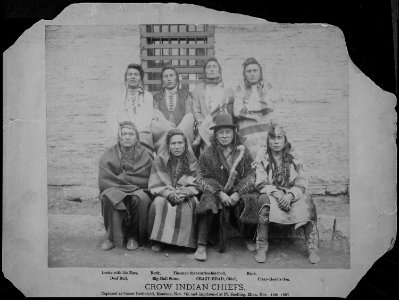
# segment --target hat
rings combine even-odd
[[[233,128],[237,128],[237,125],[234,124],[233,121],[231,114],[223,112],[217,115],[214,120],[215,125],[209,128],[211,130],[216,130],[223,127]]]
[[[268,135],[272,135],[276,136],[280,135],[287,136],[287,134],[284,128],[274,120],[271,120],[269,124],[269,126]]]

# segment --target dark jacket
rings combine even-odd
[[[225,186],[228,180],[230,172],[230,168],[227,163],[216,141],[215,137],[213,137],[211,145],[206,148],[202,154],[199,160],[197,179],[200,189],[203,192],[197,213],[203,213],[208,210],[212,210],[215,214],[220,206],[218,195],[219,191],[223,191],[230,195],[237,191],[241,195],[253,192],[255,192],[254,181],[255,183],[255,173],[251,166],[253,161],[249,154],[249,151],[245,148],[244,154],[236,169],[237,174],[232,188],[226,191]],[[235,148],[233,155],[233,163],[239,155],[240,151],[236,149],[237,145],[243,145],[239,142],[235,144]]]
[[[153,103],[154,107],[162,112],[166,119],[178,126],[183,118],[187,113],[193,113],[193,101],[191,93],[189,91],[182,89],[177,89],[177,102],[175,110],[171,113],[167,108],[165,100],[165,89],[163,89],[154,95],[154,101]]]

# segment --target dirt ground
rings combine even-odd
[[[307,261],[305,245],[303,239],[271,239],[266,264],[259,264],[254,259],[254,252],[249,252],[241,239],[230,239],[225,253],[218,253],[217,248],[213,246],[208,247],[208,258],[206,262],[196,261],[193,257],[194,250],[171,246],[166,248],[160,253],[155,253],[148,247],[141,247],[133,252],[125,249],[115,248],[109,251],[101,251],[100,246],[106,237],[100,210],[99,200],[93,199],[80,202],[62,200],[56,201],[49,204],[49,258],[48,263],[50,267],[128,267],[141,268],[156,267],[161,268],[165,267],[178,268],[322,268],[333,269],[350,268],[349,249],[349,239],[341,237],[335,237],[331,242],[321,241],[320,254],[321,262],[314,266]],[[342,217],[349,217],[349,205],[347,197],[314,197],[318,213],[327,213]]]

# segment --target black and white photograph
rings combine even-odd
[[[135,26],[46,26],[46,76],[49,231],[49,267],[146,267],[150,262],[152,267],[305,268],[350,268],[350,254],[348,92],[347,56],[342,32],[334,26],[306,25],[143,24]]]
[[[114,296],[225,297],[350,296],[359,290],[389,297],[385,292],[394,279],[379,268],[377,261],[390,264],[396,235],[395,144],[396,132],[395,97],[392,83],[382,83],[375,72],[388,60],[386,55],[369,69],[356,57],[351,34],[346,25],[339,26],[323,14],[307,23],[284,16],[279,19],[269,18],[269,10],[262,13],[235,12],[219,3],[216,8],[189,4],[162,3],[82,3],[69,5],[57,16],[42,19],[28,29],[3,54],[3,135],[3,177],[3,272],[8,284],[26,296]],[[369,32],[371,50],[376,47]]]

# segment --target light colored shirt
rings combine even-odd
[[[260,98],[257,85],[252,85],[251,88],[251,94],[248,99],[245,99],[244,102],[247,106],[248,111],[256,111],[261,109],[260,102]]]
[[[150,126],[153,115],[153,97],[149,92],[145,91],[140,92],[138,91],[130,92],[128,91],[125,99],[124,104],[118,112],[117,119],[117,123],[128,120],[134,122],[139,132],[146,131],[150,131]]]
[[[208,84],[205,89],[205,100],[210,111],[213,111],[217,106],[223,102],[224,98],[224,90],[223,86],[220,82],[219,84],[213,87],[212,87]]]

